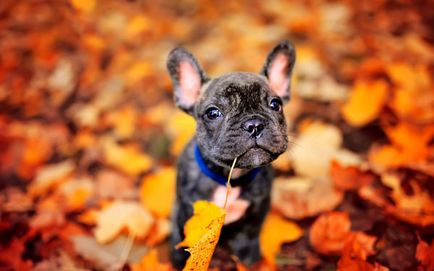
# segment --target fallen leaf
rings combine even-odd
[[[330,255],[340,254],[342,251],[350,233],[351,222],[347,213],[343,212],[328,212],[330,213],[325,213],[318,217],[312,225],[310,231],[309,239],[311,244],[315,250],[323,254]]]
[[[335,189],[334,188],[330,180],[323,178],[292,177],[288,178],[279,177],[274,181],[272,191],[272,207],[282,213],[286,217],[292,219],[301,219],[306,217],[313,216],[325,211],[329,211],[335,208],[343,199],[343,193]]]
[[[149,156],[144,153],[140,152],[137,147],[133,146],[122,146],[107,138],[103,145],[104,154],[104,158],[107,164],[111,165],[121,170],[126,173],[134,176],[142,172],[146,171],[150,169],[152,165],[152,160]]]
[[[171,116],[167,124],[166,128],[167,132],[173,140],[171,146],[170,151],[172,155],[177,156],[181,153],[186,144],[193,136],[196,130],[195,120],[189,115],[183,112],[178,110]]]
[[[145,243],[149,246],[154,246],[160,243],[166,239],[169,235],[171,231],[171,224],[169,220],[161,218],[160,218],[155,221],[155,222],[152,227],[146,239],[145,238]]]
[[[335,153],[340,147],[342,143],[342,132],[337,127],[319,122],[313,122],[306,127],[295,140],[291,152],[291,157],[293,161],[294,169],[298,175],[311,177],[328,176],[329,172],[329,165]]]
[[[80,0],[71,0],[71,3],[73,7],[80,11],[85,13],[89,13],[95,8],[96,4],[96,0],[88,0],[84,1]]]
[[[291,242],[296,240],[300,238],[303,234],[303,229],[299,227],[296,223],[285,219],[279,215],[274,213],[270,213],[266,218],[264,223],[262,226],[260,236],[259,238],[260,242],[261,253],[270,265],[276,265],[275,258],[277,254],[280,250],[282,244],[287,242]]]
[[[82,178],[73,178],[64,183],[59,186],[59,192],[64,196],[65,200],[64,204],[67,210],[71,211],[73,210],[77,210],[85,208],[86,203],[90,200],[95,190],[94,184],[93,180],[89,178],[84,177]]]
[[[97,224],[94,232],[96,240],[100,243],[106,243],[113,239],[124,230],[128,230],[129,234],[137,238],[145,238],[149,232],[154,221],[154,219],[148,211],[144,209],[136,202],[116,201],[101,211],[98,216],[97,220]]]
[[[139,263],[133,264],[132,267],[132,271],[168,271],[172,270],[171,265],[168,263],[162,263],[158,258],[158,253],[156,249],[153,249],[143,256]]]
[[[332,161],[331,166],[331,177],[333,181],[334,186],[339,189],[344,191],[347,190],[359,189],[360,187],[368,185],[374,180],[375,176],[369,172],[363,171],[359,168],[354,166],[349,166],[345,167],[336,161]]]
[[[415,256],[420,263],[418,271],[419,270],[423,270],[425,271],[434,270],[434,256],[433,258],[434,252],[434,239],[431,243],[431,245],[428,245],[428,243],[422,240],[420,240],[417,246],[416,250],[416,254]]]
[[[69,175],[73,172],[75,168],[75,164],[70,160],[68,160],[57,164],[53,164],[42,167],[39,169],[35,178],[29,187],[29,193],[33,196],[38,196],[46,192],[50,189],[65,181]]]
[[[33,202],[29,195],[14,187],[10,187],[5,190],[0,196],[0,209],[5,212],[25,212],[31,210],[33,207]]]
[[[123,236],[118,237],[111,242],[103,245],[99,243],[92,237],[84,235],[71,235],[71,239],[77,254],[89,261],[98,269],[103,270],[112,270],[117,267],[118,269],[121,259],[121,255],[128,243],[128,238]],[[134,243],[130,253],[128,254],[127,263],[138,263],[145,254],[149,251],[149,248],[143,245],[136,243]]]
[[[403,220],[417,225],[426,226],[434,224],[434,200],[428,191],[422,190],[415,180],[410,180],[409,183],[413,191],[412,195],[407,194],[402,187],[400,178],[395,174],[382,174],[381,179],[384,184],[392,189],[392,193],[391,195],[397,207],[391,206],[387,209],[397,217]]]
[[[156,216],[164,218],[168,218],[170,216],[175,198],[176,172],[173,167],[164,167],[155,173],[145,176],[142,180],[140,188],[140,200],[143,206]]]
[[[196,201],[193,206],[194,214],[185,224],[184,229],[185,239],[176,246],[179,247],[188,247],[186,250],[191,254],[187,261],[186,265],[183,270],[207,271],[207,270],[219,238],[220,234],[225,218],[225,211],[219,207],[206,201]]]
[[[388,96],[388,85],[383,80],[371,81],[373,82],[361,81],[356,81],[349,98],[346,104],[342,107],[341,112],[343,117],[350,125],[358,127],[365,125],[377,118],[385,103]]]

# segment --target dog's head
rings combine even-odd
[[[192,115],[197,121],[196,139],[203,155],[218,165],[225,167],[230,167],[234,159],[238,156],[237,167],[246,169],[266,165],[275,159],[286,150],[288,144],[286,123],[282,110],[282,105],[290,99],[290,82],[292,71],[295,61],[295,51],[293,45],[287,41],[279,43],[269,54],[262,71],[260,74],[244,72],[232,72],[212,79],[208,78],[192,54],[182,48],[176,48],[170,52],[167,63],[167,67],[174,85],[175,100],[179,108]]]

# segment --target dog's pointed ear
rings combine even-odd
[[[202,85],[207,80],[206,75],[192,54],[185,49],[179,47],[172,50],[169,54],[167,61],[167,68],[171,77],[174,87],[174,91],[175,101],[178,107],[188,113],[192,113],[194,105],[199,97]]]
[[[291,77],[296,58],[296,55],[294,47],[289,41],[283,41],[272,49],[267,58],[261,73],[268,79],[272,91],[276,93],[284,102],[288,101],[290,97]]]

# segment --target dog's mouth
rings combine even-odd
[[[275,154],[268,150],[268,149],[255,145],[244,152],[238,156],[237,160],[236,167],[241,168],[249,169],[264,166],[270,163],[275,159],[276,159],[279,154]]]

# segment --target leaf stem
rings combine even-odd
[[[238,157],[235,157],[235,158],[231,167],[228,177],[226,186],[227,190],[226,191],[226,195],[224,204],[223,209],[226,209],[227,202],[231,187],[230,182],[232,174],[234,168]]]

